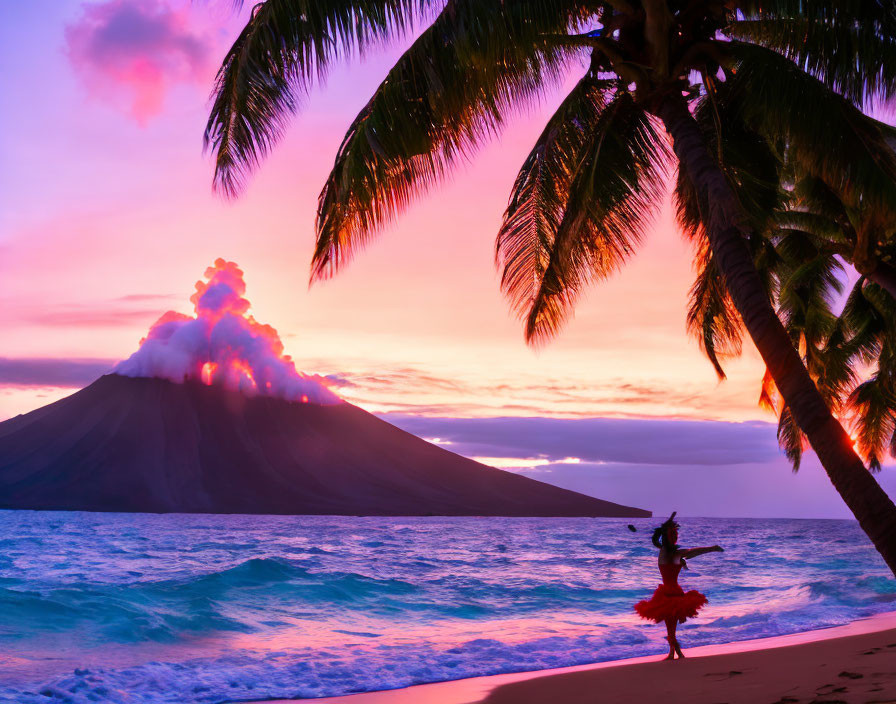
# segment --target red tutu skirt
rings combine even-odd
[[[686,592],[678,585],[672,585],[660,584],[650,599],[641,601],[634,605],[634,609],[642,618],[659,623],[664,621],[668,618],[675,618],[679,623],[683,623],[689,618],[693,618],[707,602],[707,597],[695,589]]]

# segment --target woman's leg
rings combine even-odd
[[[665,659],[670,660],[674,659],[675,653],[675,647],[677,642],[675,638],[675,634],[677,626],[677,620],[674,618],[666,618],[665,622],[667,630],[667,639],[669,643],[669,653]]]
[[[672,633],[673,637],[674,649],[680,659],[685,657],[682,651],[679,643],[675,634],[677,629],[678,621],[673,619]]]

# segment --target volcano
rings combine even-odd
[[[346,402],[330,404],[304,403],[263,395],[252,396],[218,385],[109,374],[70,396],[32,412],[0,423],[0,508],[103,511],[280,514],[550,516],[650,516],[651,512],[607,502],[477,463],[415,437]]]
[[[195,285],[193,316],[171,310],[161,315],[132,355],[87,388],[48,406],[0,423],[0,508],[141,512],[247,513],[258,514],[593,516],[650,516],[649,512],[607,502],[476,463],[417,438],[340,399],[320,376],[299,373],[276,330],[251,316],[243,272],[235,263],[218,258]]]

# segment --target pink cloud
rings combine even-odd
[[[130,115],[142,126],[162,110],[166,94],[177,83],[207,83],[210,48],[207,38],[190,26],[188,12],[184,9],[175,9],[163,0],[108,0],[102,3],[85,5],[80,19],[65,28],[67,54],[75,70],[83,80],[91,94],[114,104],[125,106]]]

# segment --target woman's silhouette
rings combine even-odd
[[[667,629],[667,639],[669,643],[669,655],[664,659],[685,658],[676,637],[677,625],[697,615],[698,611],[708,602],[706,596],[695,590],[685,591],[678,585],[677,577],[682,568],[687,568],[685,559],[711,552],[723,552],[722,548],[717,546],[683,549],[677,544],[679,524],[674,521],[676,513],[674,511],[669,519],[653,531],[652,542],[659,550],[658,564],[663,583],[658,586],[650,599],[641,601],[633,607],[641,617],[656,623],[665,622]]]

